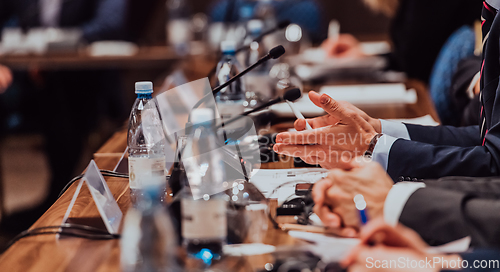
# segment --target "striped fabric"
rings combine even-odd
[[[483,2],[482,21],[483,46],[482,56],[483,60],[481,67],[481,78],[480,82],[481,90],[479,98],[481,104],[480,121],[480,134],[482,141],[483,147],[485,142],[485,138],[488,132],[486,125],[486,116],[484,111],[483,90],[485,85],[484,80],[483,74],[485,57],[486,47],[492,24],[497,12],[497,10],[494,6],[500,7],[500,0],[487,0]]]

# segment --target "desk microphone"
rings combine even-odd
[[[202,98],[194,105],[193,109],[197,108],[212,96],[216,95],[218,93],[223,89],[252,70],[266,62],[272,59],[276,59],[282,56],[285,52],[285,48],[281,45],[279,45],[270,50],[268,54],[260,59],[254,64],[247,68],[243,71],[237,75],[233,77],[224,83],[213,89],[212,92],[206,95]]]
[[[280,22],[274,27],[264,32],[253,40],[248,44],[241,47],[236,50],[236,53],[250,49],[250,44],[254,42],[261,42],[263,38],[275,32],[283,29],[287,27],[291,23],[290,20],[284,20]]]
[[[284,95],[270,101],[259,106],[249,111],[247,111],[233,118],[223,122],[223,124],[218,125],[217,128],[218,129],[224,126],[234,122],[240,119],[245,116],[249,116],[248,115],[259,111],[269,107],[275,104],[285,101],[293,102],[301,97],[302,93],[300,89],[298,88],[294,88],[287,91],[286,91]]]

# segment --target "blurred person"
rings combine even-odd
[[[389,62],[388,68],[405,72],[410,77],[428,83],[433,65],[442,47],[453,32],[464,25],[472,26],[475,21],[480,20],[482,0],[374,0],[364,0],[374,11],[383,13],[392,19],[390,31],[390,35],[394,51],[386,56]],[[326,40],[322,46],[330,56],[341,57],[360,57],[364,56],[359,43],[351,34],[341,34],[337,40]]]
[[[10,85],[12,81],[12,73],[9,68],[4,66],[0,65],[0,93],[4,93],[5,91]]]
[[[361,232],[360,238],[360,242],[341,263],[349,272],[374,271],[427,271],[431,272],[436,271],[500,271],[500,267],[499,258],[500,252],[493,250],[481,249],[477,249],[473,251],[453,254],[445,254],[431,253],[433,248],[429,248],[417,233],[399,224],[396,226],[390,226],[379,220],[375,220],[364,227]]]
[[[300,119],[295,122],[296,131],[277,134],[274,150],[278,153],[298,157],[310,164],[319,164],[326,168],[347,168],[349,160],[360,155],[369,155],[385,169],[394,181],[439,178],[449,176],[487,177],[500,175],[500,124],[497,99],[496,95],[500,85],[499,55],[500,49],[500,16],[496,16],[500,5],[500,0],[485,0],[482,15],[484,19],[482,26],[483,42],[483,61],[480,76],[480,109],[481,125],[457,128],[449,126],[420,126],[387,121],[373,118],[349,103],[335,100],[325,94],[321,95],[314,92],[308,94],[314,104],[327,112],[325,116],[307,120],[314,130],[303,131],[306,127],[306,120]]]
[[[275,9],[277,22],[288,20],[292,23],[297,24],[304,29],[313,43],[318,43],[326,38],[326,33],[322,18],[321,5],[318,1],[312,0],[283,0],[279,1],[270,1]],[[250,1],[246,0],[237,0],[233,1],[223,0],[218,0],[213,6],[210,13],[211,19],[214,22],[238,22],[240,19],[240,9],[243,4],[249,3],[254,10],[259,0]],[[228,14],[228,19],[226,17],[229,8],[233,10],[233,12]]]
[[[360,214],[354,203],[355,195],[362,195],[366,203],[366,212],[369,221],[381,219],[387,224],[394,226],[400,223],[414,230],[429,244],[434,246],[444,244],[465,238],[470,240],[470,246],[476,248],[500,248],[500,238],[499,234],[500,214],[496,211],[500,210],[500,178],[480,178],[452,177],[435,180],[426,180],[422,182],[402,182],[394,184],[378,163],[368,161],[364,157],[351,162],[351,170],[333,169],[327,177],[314,185],[312,194],[315,205],[314,210],[328,228],[340,229],[339,233],[349,236],[354,236],[362,227]]]
[[[14,77],[15,83],[24,94],[19,94],[23,99],[22,107],[26,99],[34,100],[35,104],[27,109],[26,118],[32,120],[33,125],[42,130],[51,173],[50,186],[47,196],[40,206],[30,210],[10,215],[2,221],[2,227],[14,231],[19,231],[28,227],[48,208],[54,203],[63,187],[80,169],[76,169],[82,154],[85,143],[90,133],[97,127],[103,116],[109,117],[118,127],[126,118],[119,70],[85,70],[71,69],[69,70],[52,70],[48,71],[32,70],[27,73],[17,72]],[[127,0],[75,0],[69,1],[47,0],[1,0],[0,5],[0,26],[20,27],[25,30],[37,27],[77,28],[81,30],[83,42],[89,43],[100,40],[112,40],[121,39],[126,35],[125,24]]]
[[[448,176],[499,176],[500,164],[500,144],[497,134],[493,116],[488,116],[488,121],[482,129],[490,131],[480,137],[480,128],[476,126],[460,128],[444,126],[422,126],[389,121],[373,118],[351,104],[343,101],[336,101],[325,94],[321,95],[315,92],[310,92],[309,97],[314,104],[326,111],[327,115],[306,120],[314,130],[305,130],[305,119],[300,119],[295,122],[296,132],[284,132],[277,135],[274,149],[277,153],[300,158],[310,164],[318,164],[327,169],[348,167],[351,159],[364,154],[368,151],[372,154],[373,160],[380,163],[394,181],[419,179],[438,178]],[[484,107],[489,113],[494,105],[489,105]],[[492,88],[483,91],[483,93],[493,92],[497,90]]]

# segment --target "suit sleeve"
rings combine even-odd
[[[500,156],[498,146],[500,147],[500,143],[495,144],[491,143],[484,146],[464,147],[455,146],[435,145],[413,141],[398,139],[393,144],[390,151],[388,159],[387,171],[391,178],[396,181],[402,178],[407,180],[418,179],[435,179],[447,176],[467,176],[476,177],[497,176],[499,173],[499,168]],[[491,135],[490,139],[495,137]],[[500,139],[495,139],[496,142]]]
[[[407,124],[406,125],[411,140],[419,142],[437,145],[444,145],[466,147],[481,145],[480,138],[479,127],[477,126],[462,127],[444,126],[426,126]]]
[[[97,9],[93,18],[82,26],[83,36],[89,42],[100,40],[113,39],[123,39],[125,30],[125,21],[127,5],[126,0],[100,0],[97,5]]]
[[[469,236],[471,239],[471,246],[476,247],[500,247],[500,229],[497,227],[500,223],[500,215],[497,210],[500,210],[500,198],[482,198],[470,193],[446,189],[433,186],[429,186],[418,190],[412,194],[405,205],[399,220],[401,223],[413,229],[428,243],[433,246],[440,245]]]

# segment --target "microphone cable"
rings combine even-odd
[[[10,240],[6,247],[5,246],[4,251],[11,247],[15,243],[19,240],[28,237],[36,236],[41,235],[50,235],[55,234],[68,236],[92,240],[107,240],[118,239],[122,236],[118,234],[112,234],[104,230],[93,227],[77,224],[65,223],[58,226],[47,226],[31,229],[26,230],[20,233]]]
[[[116,172],[108,170],[100,170],[101,174],[104,176],[109,177],[128,178],[129,178],[129,175],[128,174]],[[58,198],[61,197],[64,192],[66,192],[69,187],[74,183],[82,178],[83,178],[84,174],[80,174],[82,175],[79,175],[70,180],[63,188],[60,193],[59,192]]]

